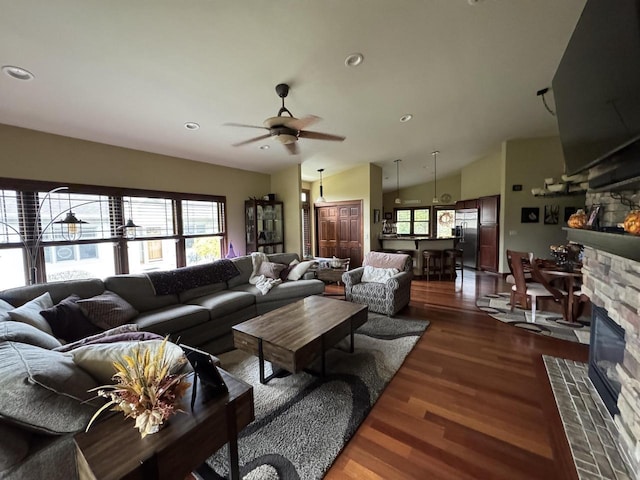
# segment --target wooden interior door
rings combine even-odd
[[[362,202],[346,202],[344,203],[325,204],[316,207],[317,252],[319,257],[327,257],[350,258],[350,267],[354,268],[362,265],[362,233],[363,229],[362,218]]]

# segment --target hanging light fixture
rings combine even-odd
[[[432,156],[434,157],[434,195],[432,201],[432,203],[439,203],[439,198],[437,194],[437,170],[436,172],[437,166],[437,156],[440,152],[436,150],[432,152]]]
[[[396,163],[396,171],[397,189],[397,193],[396,197],[394,201],[395,204],[401,204],[402,202],[400,198],[399,189],[399,162],[403,161],[402,160],[397,158],[394,162]]]
[[[320,174],[320,195],[317,199],[316,202],[318,203],[322,203],[326,202],[326,201],[323,195],[323,184],[322,180],[323,178],[322,174],[324,170],[323,168],[317,170]]]
[[[72,211],[69,211],[66,215],[64,219],[57,221],[53,222],[53,223],[61,226],[61,233],[63,238],[68,241],[74,241],[80,239],[82,232],[82,224],[86,224],[88,222],[80,220],[76,217]]]
[[[125,224],[117,228],[122,230],[123,237],[124,237],[128,240],[135,240],[137,233],[137,228],[141,228],[133,222],[132,217],[132,202],[129,198],[129,217]]]

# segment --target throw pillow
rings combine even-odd
[[[53,336],[46,333],[31,325],[25,323],[14,321],[8,321],[4,322],[0,322],[0,342],[5,341],[10,341],[32,345],[51,350],[61,346],[61,343]]]
[[[7,313],[12,310],[16,308],[15,307],[7,302],[1,299],[0,300],[0,314],[5,313]]]
[[[287,266],[283,264],[276,263],[264,261],[260,263],[260,267],[258,271],[258,275],[263,275],[268,278],[276,279],[280,278],[280,274]]]
[[[51,335],[53,333],[47,321],[40,313],[40,311],[53,307],[53,303],[49,292],[45,292],[44,294],[28,302],[23,305],[8,312],[12,320],[27,323]]]
[[[301,262],[293,267],[289,273],[287,277],[288,280],[299,280],[305,273],[315,262],[315,260],[311,260],[309,261],[305,261]]]
[[[368,266],[365,266],[361,281],[367,283],[386,283],[386,281],[400,272],[397,268],[378,268],[366,265]]]
[[[78,304],[76,302],[81,298],[77,295],[71,295],[63,300],[59,303],[51,308],[41,311],[40,314],[46,319],[50,326],[54,336],[67,342],[72,342],[95,334],[101,331],[101,329],[89,321]]]
[[[289,274],[294,267],[300,263],[298,259],[294,259],[282,270],[280,274],[280,278],[282,281],[286,281]]]
[[[56,435],[76,432],[84,429],[97,408],[86,401],[94,397],[95,393],[87,391],[98,386],[91,376],[75,365],[71,357],[65,354],[26,344],[7,341],[0,343],[0,416],[3,420],[33,431]]]
[[[107,343],[105,342],[100,342],[101,339],[111,336],[116,336],[125,333],[137,333],[139,329],[138,325],[134,324],[125,324],[120,326],[119,326],[76,341],[55,348],[55,351],[66,352],[83,345],[93,343]]]
[[[133,354],[134,348],[148,348],[153,356],[164,340],[149,340],[147,341],[132,341],[101,344],[94,344],[82,346],[75,349],[70,352],[75,363],[98,381],[101,385],[113,383],[112,378],[116,371],[113,362],[123,362],[124,356]],[[180,371],[187,362],[182,349],[177,345],[167,341],[165,349],[165,357],[169,358],[169,363],[172,367],[169,373],[176,373]]]
[[[78,300],[78,304],[81,308],[83,312],[93,324],[105,330],[125,324],[137,316],[138,312],[135,308],[124,299],[115,293],[106,289],[102,294],[91,298]]]

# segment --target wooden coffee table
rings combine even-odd
[[[354,331],[366,322],[368,310],[367,306],[319,296],[310,296],[232,327],[235,347],[259,357],[260,383],[267,383],[275,374],[265,377],[264,366],[265,360],[277,365],[292,373],[298,373],[310,365],[315,358],[321,357],[321,375],[325,375],[325,351],[346,336],[350,336],[350,354],[354,351]]]

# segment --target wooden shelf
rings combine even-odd
[[[640,262],[640,236],[636,236],[624,233],[613,233],[582,229],[574,229],[563,226],[563,230],[567,231],[568,240],[600,250],[625,258]]]

